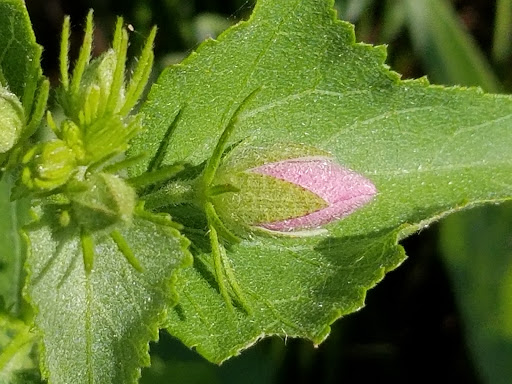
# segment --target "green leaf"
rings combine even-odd
[[[2,212],[2,220],[0,220],[0,298],[3,302],[4,308],[9,313],[15,316],[20,315],[23,303],[22,296],[22,289],[24,282],[24,274],[23,267],[26,251],[25,246],[20,235],[20,231],[23,224],[26,220],[29,207],[27,200],[10,201],[10,193],[13,185],[10,175],[5,175],[0,182],[0,212]]]
[[[249,318],[242,310],[234,313],[228,311],[213,278],[213,266],[209,255],[196,255],[195,267],[180,271],[177,285],[180,289],[180,301],[174,310],[170,312],[167,325],[168,331],[211,361],[220,362],[238,353],[263,337],[273,335],[308,338],[318,345],[328,336],[330,329],[328,325],[343,314],[354,312],[363,307],[366,290],[383,278],[385,272],[394,268],[404,260],[405,256],[401,247],[396,246],[396,233],[384,232],[370,236],[302,240],[298,242],[290,239],[263,239],[256,241],[245,241],[231,248],[228,254],[239,283],[244,291],[253,310],[253,315]]]
[[[196,257],[195,268],[182,271],[179,279],[180,303],[168,318],[168,331],[212,361],[219,362],[249,346],[259,338],[272,334],[307,337],[319,344],[327,336],[330,324],[338,318],[361,308],[366,291],[404,259],[403,251],[396,245],[397,241],[450,212],[484,202],[505,200],[512,197],[512,99],[507,96],[486,95],[478,89],[431,87],[426,80],[402,81],[384,65],[385,48],[355,44],[352,26],[336,20],[329,1],[319,0],[288,1],[260,0],[250,20],[228,30],[215,41],[208,41],[180,65],[169,68],[162,74],[142,109],[146,131],[134,140],[132,153],[157,153],[172,121],[181,109],[181,117],[166,145],[163,163],[185,162],[195,167],[208,159],[232,114],[252,91],[260,89],[241,109],[228,145],[243,141],[257,147],[280,143],[299,143],[330,152],[340,164],[368,178],[378,189],[376,198],[369,204],[342,220],[327,226],[328,235],[305,238],[254,237],[227,248],[227,255],[235,276],[252,309],[252,316],[239,309],[232,313],[224,304],[213,276],[210,249],[203,235],[190,236]],[[177,207],[169,210],[186,225],[198,227],[198,213],[191,208]],[[145,172],[150,160],[131,171],[135,175]]]
[[[499,83],[486,59],[455,13],[450,3],[442,0],[403,0],[403,5],[406,9],[407,19],[411,37],[414,46],[424,63],[433,80],[443,84],[459,84],[468,86],[483,85],[485,90],[495,92],[500,89]]]
[[[40,64],[40,60],[42,49],[36,42],[24,1],[20,0],[0,0],[0,69],[4,79],[7,83],[10,90],[21,98],[26,110],[30,113],[36,88],[41,77],[42,72]]]
[[[157,339],[158,328],[165,316],[167,306],[175,300],[175,293],[171,285],[176,269],[186,264],[189,258],[186,248],[188,242],[174,229],[137,218],[131,227],[119,231],[127,241],[144,270],[139,272],[129,264],[114,242],[109,238],[95,237],[96,253],[93,270],[87,275],[83,263],[81,247],[76,229],[58,229],[54,212],[48,211],[27,230],[31,246],[31,254],[28,259],[29,277],[27,292],[37,312],[35,323],[42,334],[42,371],[51,383],[134,383],[140,375],[140,367],[149,364],[148,341]]]
[[[512,353],[512,248],[510,228],[512,227],[512,205],[508,203],[501,207],[483,207],[470,212],[459,213],[450,217],[442,223],[440,229],[442,253],[452,279],[455,294],[465,325],[468,344],[472,352],[483,382],[490,384],[507,383],[512,375],[512,365],[510,364]]]

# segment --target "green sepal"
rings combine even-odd
[[[324,208],[328,206],[327,202],[316,194],[297,185],[271,176],[249,172],[240,172],[233,174],[224,174],[220,180],[221,184],[229,184],[240,190],[240,192],[228,192],[210,197],[220,218],[230,227],[245,227],[303,216],[307,214]]]
[[[109,116],[96,120],[92,125],[85,127],[83,137],[84,147],[86,155],[84,162],[89,163],[96,162],[113,154],[121,153],[127,149],[129,140],[137,133],[139,126],[137,121],[133,120],[130,124],[126,125],[120,116]]]

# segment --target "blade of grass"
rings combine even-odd
[[[498,207],[494,206],[480,207],[467,212],[461,212],[444,219],[440,225],[440,250],[453,284],[453,289],[463,321],[468,345],[473,355],[482,383],[489,384],[504,384],[509,382],[512,375],[512,366],[510,362],[512,358],[512,248],[510,228],[512,224],[512,206],[510,202]]]
[[[468,86],[479,86],[490,92],[497,92],[500,88],[499,83],[490,66],[468,32],[463,26],[449,2],[438,0],[403,0],[407,10],[407,19],[412,41],[415,49],[421,58],[429,75],[434,82],[445,84],[456,84]]]
[[[384,4],[383,14],[382,19],[382,23],[380,27],[379,40],[383,43],[388,43],[395,39],[399,34],[405,25],[406,19],[406,11],[401,3],[394,0],[387,0]]]
[[[373,7],[374,0],[348,0],[344,1],[340,1],[339,6],[341,13],[342,18],[351,22],[355,22],[359,20],[362,16],[364,12]]]
[[[496,7],[496,13],[492,55],[493,53],[493,58],[496,63],[503,63],[511,53],[512,49],[512,0],[497,0]]]

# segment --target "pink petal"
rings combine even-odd
[[[265,164],[250,171],[275,177],[298,185],[316,194],[325,200],[330,206],[318,211],[299,217],[276,222],[259,224],[261,226],[268,229],[278,231],[288,231],[318,227],[348,215],[371,200],[377,191],[372,182],[361,175],[336,163],[329,158],[318,158],[303,158]]]

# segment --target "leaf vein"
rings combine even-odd
[[[422,111],[428,111],[433,109],[433,106],[423,106],[421,107],[415,107],[407,108],[399,110],[387,111],[383,113],[378,114],[372,117],[362,120],[357,120],[352,124],[347,126],[343,129],[335,132],[327,139],[321,143],[324,147],[328,148],[333,141],[336,140],[341,133],[345,134],[349,131],[358,128],[359,126],[372,124],[382,120],[387,119],[393,116],[397,116],[413,112]]]

